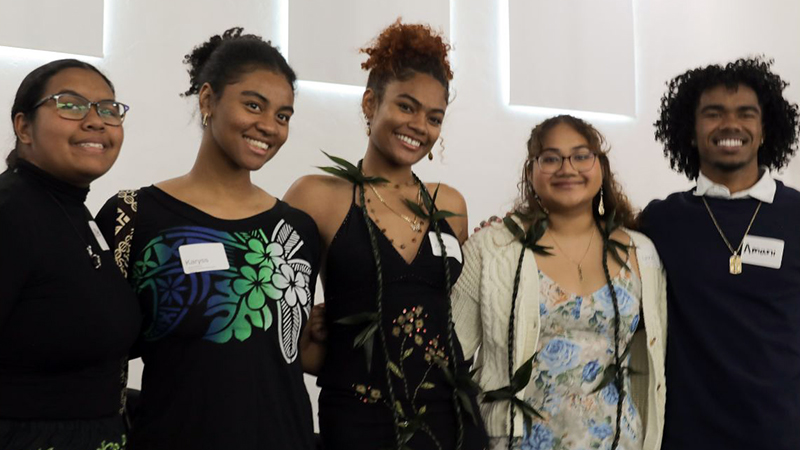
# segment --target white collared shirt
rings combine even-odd
[[[763,173],[759,181],[750,188],[731,194],[726,186],[713,182],[700,171],[697,181],[697,185],[693,195],[697,196],[706,196],[716,198],[730,199],[751,198],[770,204],[773,202],[777,187],[776,183],[766,168],[762,168]]]

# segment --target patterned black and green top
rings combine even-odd
[[[137,350],[143,358],[144,368],[141,401],[130,440],[133,448],[156,449],[313,449],[313,429],[310,402],[306,391],[298,351],[300,334],[312,305],[320,249],[317,227],[308,215],[280,201],[271,209],[242,220],[222,220],[209,215],[151,186],[138,191],[138,210],[133,237],[129,276],[145,316],[141,337]],[[210,246],[222,254],[226,267],[195,271],[188,264],[186,249]],[[117,197],[113,197],[97,217],[101,227],[109,237],[114,233]]]

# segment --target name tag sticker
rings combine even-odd
[[[459,263],[463,263],[463,260],[460,245],[457,239],[453,236],[446,233],[441,234],[445,249],[448,257],[454,257]],[[442,256],[442,250],[435,232],[429,232],[429,239],[431,244],[433,256]]]
[[[91,231],[100,247],[103,251],[107,251],[110,249],[108,244],[101,232],[99,228],[94,220],[90,220],[88,223]]]
[[[780,269],[782,262],[782,258],[785,244],[783,240],[747,235],[744,240],[741,253],[742,263],[777,269]]]
[[[178,247],[179,253],[184,273],[189,274],[193,273],[229,269],[230,266],[223,243],[201,243],[197,244],[189,244]]]

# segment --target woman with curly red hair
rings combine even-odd
[[[426,25],[405,25],[398,21],[384,30],[370,47],[361,50],[369,56],[362,67],[370,72],[361,108],[366,119],[368,142],[366,153],[356,169],[340,159],[341,168],[329,170],[344,177],[307,176],[297,181],[285,196],[287,202],[311,214],[319,227],[326,256],[322,269],[329,325],[327,353],[318,378],[322,391],[319,402],[321,435],[326,449],[484,449],[485,433],[477,413],[474,390],[462,384],[470,377],[452,326],[449,291],[461,272],[461,244],[467,237],[466,205],[460,193],[447,185],[421,183],[412,170],[412,166],[429,155],[439,136],[448,102],[452,73],[448,59],[449,45]]]

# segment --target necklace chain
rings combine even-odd
[[[577,266],[579,280],[583,283],[584,279],[582,268],[582,263],[588,253],[594,238],[595,233],[593,227],[589,242],[583,255],[577,262],[568,256],[556,239],[555,234],[552,230],[549,230],[554,243],[560,252],[571,262]]]
[[[741,251],[745,239],[749,233],[763,202],[759,201],[754,213],[744,234],[737,248],[735,250],[722,230],[715,217],[705,197],[706,196],[701,197],[707,211],[720,236],[723,240],[732,255],[729,261],[729,272],[734,275],[742,273],[740,250]]]
[[[413,220],[409,217],[396,211],[390,206],[386,202],[381,195],[374,186],[370,182],[369,186],[380,202],[388,209],[397,216],[401,218],[407,222],[412,230],[412,231],[417,232],[421,231],[421,226],[419,222],[419,217],[415,214]],[[418,190],[417,195],[417,204],[419,204],[421,200],[421,190]]]

